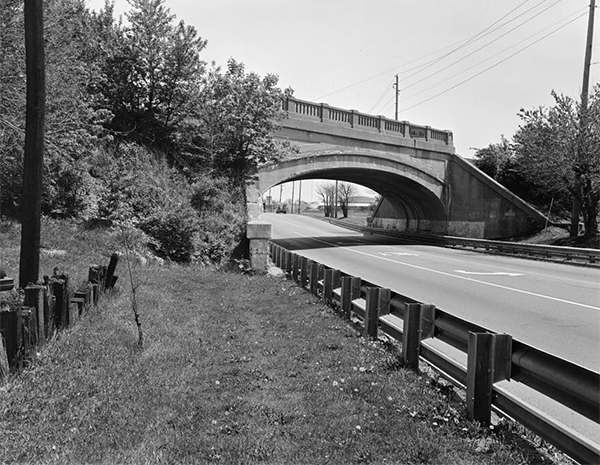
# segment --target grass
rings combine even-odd
[[[492,431],[466,421],[463,407],[454,396],[445,396],[428,380],[400,367],[395,347],[363,338],[357,328],[342,321],[335,312],[291,282],[279,277],[242,275],[211,268],[172,265],[136,268],[136,275],[142,283],[137,294],[146,344],[139,350],[127,285],[123,282],[83,319],[39,350],[33,365],[0,391],[0,463],[96,463],[351,464],[355,463],[392,464],[494,464],[553,463],[517,436],[514,428],[503,422]],[[88,260],[97,261],[115,252],[114,236],[106,231],[86,231],[74,224],[45,223],[44,241],[51,251],[76,246],[65,255],[54,256],[54,263],[74,274],[76,262],[87,273]],[[8,244],[11,232],[2,231],[3,244]]]

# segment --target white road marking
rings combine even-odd
[[[419,254],[404,252],[379,252],[379,255],[381,255],[385,257],[392,255],[393,256],[419,256]]]
[[[428,268],[404,262],[399,261],[349,248],[346,248],[346,250],[362,255],[370,256],[377,259],[391,262],[413,268],[455,278],[502,289],[524,294],[545,299],[590,309],[600,311],[600,307],[593,306],[541,294],[514,288],[478,280],[473,278],[458,275]],[[340,247],[335,244],[308,236],[295,232],[297,235],[315,240],[334,247]]]
[[[472,272],[461,270],[454,270],[454,272],[463,274],[472,275],[494,276],[507,276],[512,277],[523,276],[523,274],[521,273],[498,272]]]

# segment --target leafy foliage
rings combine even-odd
[[[174,17],[165,6],[163,0],[130,0],[132,10],[126,14],[129,24],[125,27],[115,21],[111,4],[94,16],[98,42],[102,51],[102,68],[104,78],[96,89],[103,100],[99,107],[108,109],[113,116],[107,127],[120,138],[166,149],[170,147],[172,133],[194,108],[197,103],[194,97],[198,92],[201,78],[204,72],[204,63],[200,59],[200,52],[205,48],[207,41],[199,37],[196,30],[182,21],[174,25]]]
[[[183,163],[194,168],[201,166],[207,170],[229,178],[241,186],[253,175],[257,165],[276,158],[290,147],[272,138],[272,133],[277,127],[277,120],[283,118],[282,101],[286,93],[276,87],[278,80],[276,75],[268,75],[261,79],[256,73],[245,73],[244,65],[230,58],[225,74],[218,68],[212,69],[205,78],[202,91],[198,97],[199,101],[198,112],[189,120],[178,135],[180,144],[186,155]]]
[[[573,197],[581,203],[587,234],[595,234],[598,226],[597,220],[600,195],[600,84],[594,90],[586,117],[582,119],[582,111],[578,102],[568,97],[553,93],[556,103],[553,107],[534,110],[522,110],[520,116],[524,123],[514,136],[514,149],[521,172],[525,178],[552,195],[560,198]]]
[[[94,223],[135,225],[146,233],[158,253],[176,260],[199,259],[224,263],[243,237],[246,217],[245,187],[259,164],[275,158],[288,148],[273,139],[272,134],[282,113],[283,91],[277,87],[277,78],[274,74],[262,78],[254,73],[246,73],[243,64],[230,60],[225,72],[214,66],[209,73],[200,56],[207,43],[194,28],[176,19],[165,5],[165,0],[131,0],[126,25],[114,16],[114,1],[108,0],[100,12],[89,12],[83,0],[48,0],[44,2],[45,14],[47,98],[43,199],[43,214],[56,217],[73,217]],[[0,198],[2,215],[19,217],[23,165],[25,85],[22,1],[5,0],[0,3],[0,124]]]

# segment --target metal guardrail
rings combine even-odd
[[[427,234],[419,234],[359,225],[333,219],[328,219],[329,222],[341,227],[359,232],[395,237],[416,244],[424,244],[455,248],[460,248],[502,255],[515,255],[539,260],[591,266],[600,268],[600,249],[594,249],[546,245],[515,243],[502,241],[486,240]]]
[[[407,297],[335,270],[291,252],[271,242],[272,261],[302,286],[340,308],[347,318],[352,314],[359,316],[364,322],[365,331],[373,337],[380,330],[401,343],[405,365],[418,367],[419,357],[429,363],[446,378],[467,389],[467,408],[472,419],[485,422],[492,406],[500,412],[512,418],[581,463],[600,463],[600,451],[596,444],[563,427],[542,412],[537,411],[520,400],[494,387],[495,382],[508,379],[521,383],[595,422],[600,423],[600,374],[529,346],[505,334],[501,335],[454,316],[432,305],[425,305]],[[432,337],[467,354],[467,369],[422,341]],[[489,341],[487,350],[481,343]]]

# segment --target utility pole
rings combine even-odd
[[[398,118],[398,106],[399,86],[399,77],[397,73],[395,76],[395,85],[394,83],[395,91],[395,119],[397,122]]]
[[[588,120],[588,107],[589,79],[591,63],[593,44],[594,15],[595,11],[595,0],[590,0],[590,9],[589,13],[587,35],[584,64],[583,80],[581,97],[580,130],[580,138],[577,149],[577,162],[578,166],[583,160],[584,156],[582,152],[585,148],[585,142]],[[575,174],[576,178],[574,187],[575,193],[573,200],[571,216],[570,237],[577,237],[579,232],[579,221],[581,206],[581,176],[579,170]]]
[[[294,197],[295,185],[295,181],[292,181],[292,186],[291,203],[291,211],[290,213],[294,214]]]
[[[23,183],[23,193],[21,203],[21,221],[22,225],[19,279],[19,286],[24,289],[30,282],[36,283],[39,277],[40,253],[42,183],[45,119],[45,71],[43,2],[36,0],[25,0],[24,8],[26,70],[26,114]]]
[[[338,181],[337,178],[335,184],[334,203],[334,213],[333,217],[336,218],[337,218],[338,200]]]
[[[299,180],[299,188],[298,205],[298,214],[302,213],[301,212],[301,208],[302,190],[302,180]]]

